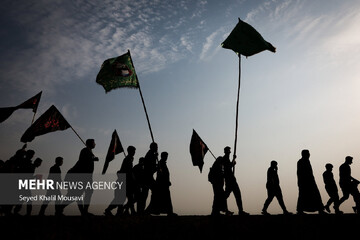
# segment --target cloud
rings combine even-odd
[[[3,54],[8,57],[8,61],[0,67],[0,78],[7,79],[8,85],[2,88],[16,87],[19,91],[27,91],[35,88],[50,92],[55,92],[56,87],[68,82],[81,80],[85,77],[96,74],[101,64],[105,59],[120,55],[130,49],[138,73],[144,74],[161,70],[168,64],[176,62],[185,57],[193,48],[193,34],[196,30],[192,21],[202,21],[201,16],[207,3],[205,0],[194,4],[191,0],[170,2],[156,1],[134,1],[130,0],[112,1],[95,0],[89,1],[62,1],[24,1],[24,4],[15,4],[10,1],[5,3],[3,7],[11,9],[5,14],[9,22],[13,22],[24,37],[18,42],[14,41],[14,48]],[[22,49],[17,52],[12,51],[14,49]],[[17,35],[13,33],[9,38]]]
[[[203,45],[202,50],[199,57],[202,61],[206,60],[210,58],[218,51],[220,42],[214,40],[218,40],[217,36],[224,32],[224,28],[222,27],[217,30],[209,35],[206,39],[205,43]],[[215,44],[216,41],[216,46]]]

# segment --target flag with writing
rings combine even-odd
[[[190,152],[192,160],[193,166],[198,166],[200,170],[201,173],[204,163],[203,159],[208,150],[208,148],[206,144],[204,143],[195,130],[193,130],[193,131],[190,144]]]
[[[117,130],[114,130],[110,144],[108,150],[103,168],[102,174],[105,174],[110,162],[115,159],[115,155],[120,154],[118,153],[124,152],[124,150],[120,141],[120,139],[116,131]]]
[[[96,80],[96,82],[104,87],[106,93],[114,89],[123,87],[138,88],[139,85],[134,66],[131,59],[130,50],[128,52],[120,56],[114,58],[108,59],[104,61],[98,74]]]
[[[235,27],[230,34],[221,45],[224,48],[233,50],[235,53],[243,55],[247,57],[258,53],[265,50],[268,50],[272,52],[276,52],[276,48],[270,43],[265,40],[264,39],[257,30],[247,23],[239,19],[238,23]]]
[[[4,121],[11,116],[13,112],[19,109],[32,109],[34,113],[37,111],[38,105],[39,104],[42,92],[41,90],[41,92],[27,100],[21,104],[15,107],[10,107],[0,108],[0,123]]]
[[[52,105],[49,109],[36,120],[25,132],[21,138],[21,142],[30,142],[37,136],[44,135],[44,134],[60,130],[66,130],[66,129],[71,127],[69,123],[67,121],[54,105]]]

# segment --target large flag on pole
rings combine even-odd
[[[96,79],[96,82],[104,87],[106,93],[114,89],[123,87],[138,88],[144,109],[144,110],[148,124],[149,129],[152,140],[154,143],[154,139],[149,118],[140,86],[135,70],[135,68],[131,56],[129,49],[128,52],[118,57],[105,60],[101,67]]]
[[[11,116],[13,112],[19,109],[32,109],[33,112],[36,113],[41,97],[42,91],[41,92],[27,100],[21,104],[15,107],[10,107],[0,108],[0,123],[4,121]]]
[[[66,130],[66,129],[71,127],[70,125],[54,105],[52,105],[49,109],[36,120],[25,132],[21,138],[21,142],[30,142],[37,136],[43,135],[47,133],[56,131],[61,130]]]
[[[230,34],[221,45],[224,48],[233,50],[235,53],[243,55],[247,57],[258,53],[262,51],[267,50],[274,52],[276,51],[276,48],[270,43],[265,40],[264,39],[257,30],[256,30],[250,25],[243,21],[239,19],[238,23],[235,27]]]
[[[98,74],[96,80],[96,82],[104,87],[106,93],[114,89],[124,87],[139,88],[139,85],[134,66],[131,59],[130,52],[129,52],[117,57],[108,59],[104,61]]]
[[[268,42],[250,25],[246,23],[239,19],[238,23],[229,35],[221,45],[224,48],[233,50],[239,57],[239,71],[238,88],[236,110],[236,115],[235,136],[233,158],[234,161],[236,157],[237,136],[238,124],[238,114],[240,90],[240,86],[241,80],[240,82],[241,72],[241,55],[248,57],[263,51],[268,50],[272,52],[276,52],[276,48],[272,44]]]
[[[209,150],[207,146],[202,140],[194,129],[193,130],[193,131],[190,144],[190,152],[192,160],[193,166],[198,166],[201,173],[204,163],[204,157],[208,150]]]
[[[120,139],[116,131],[117,130],[114,130],[110,144],[108,150],[105,161],[103,169],[102,174],[105,174],[107,169],[110,162],[115,159],[115,155],[120,154],[118,153],[124,152],[124,150],[120,141]]]

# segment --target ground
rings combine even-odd
[[[360,224],[360,216],[355,214],[333,215],[324,215],[310,214],[308,215],[292,215],[288,216],[280,215],[263,216],[259,215],[241,216],[222,216],[218,217],[204,216],[180,216],[176,217],[158,216],[146,216],[142,217],[138,216],[116,217],[95,216],[89,217],[72,216],[60,217],[49,216],[41,217],[36,216],[28,217],[0,217],[1,234],[9,239],[22,239],[26,240],[31,239],[75,239],[79,240],[86,239],[147,239],[276,239],[337,239],[356,238]]]

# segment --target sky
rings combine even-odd
[[[234,146],[236,102],[239,71],[238,57],[233,51],[221,48],[221,44],[235,26],[239,18],[250,24],[261,33],[264,38],[276,47],[276,53],[265,51],[247,58],[241,56],[241,84],[237,152],[236,177],[241,190],[244,210],[252,214],[260,214],[266,196],[266,172],[272,159],[278,161],[280,184],[288,210],[295,213],[298,194],[296,167],[302,149],[308,149],[313,170],[324,204],[328,199],[322,178],[326,163],[333,163],[335,179],[338,183],[338,169],[348,155],[353,157],[352,176],[360,179],[359,133],[360,99],[358,92],[360,85],[360,27],[360,2],[355,0],[266,0],[262,1],[238,0],[217,1],[209,0],[196,1],[188,0],[165,1],[157,0],[122,0],[116,1],[96,0],[12,1],[4,0],[0,7],[0,107],[16,106],[43,90],[36,118],[54,104],[83,140],[93,137],[97,143],[93,153],[101,159],[95,166],[95,174],[101,172],[112,132],[116,129],[125,148],[130,145],[137,147],[134,164],[148,152],[151,139],[139,91],[125,88],[113,90],[106,94],[103,88],[94,81],[104,60],[121,55],[130,50],[149,116],[155,140],[159,146],[159,152],[167,151],[169,155],[168,164],[171,176],[171,193],[174,211],[182,215],[205,215],[211,212],[213,193],[206,176],[215,158],[206,153],[203,173],[192,165],[189,149],[192,130],[196,130],[215,156],[223,155],[224,146]],[[47,173],[57,156],[64,157],[63,174],[76,163],[83,144],[71,129],[36,137],[29,145],[44,162],[37,172]],[[21,108],[0,125],[0,159],[7,160],[22,146],[20,138],[31,123],[33,111]],[[120,167],[124,156],[119,153],[109,167],[109,172],[116,172]],[[274,214],[282,212],[275,199],[267,211]],[[345,212],[352,212],[353,201],[351,198],[340,207]],[[90,211],[101,215],[107,204],[90,207]],[[229,210],[238,212],[232,195],[228,200]]]

